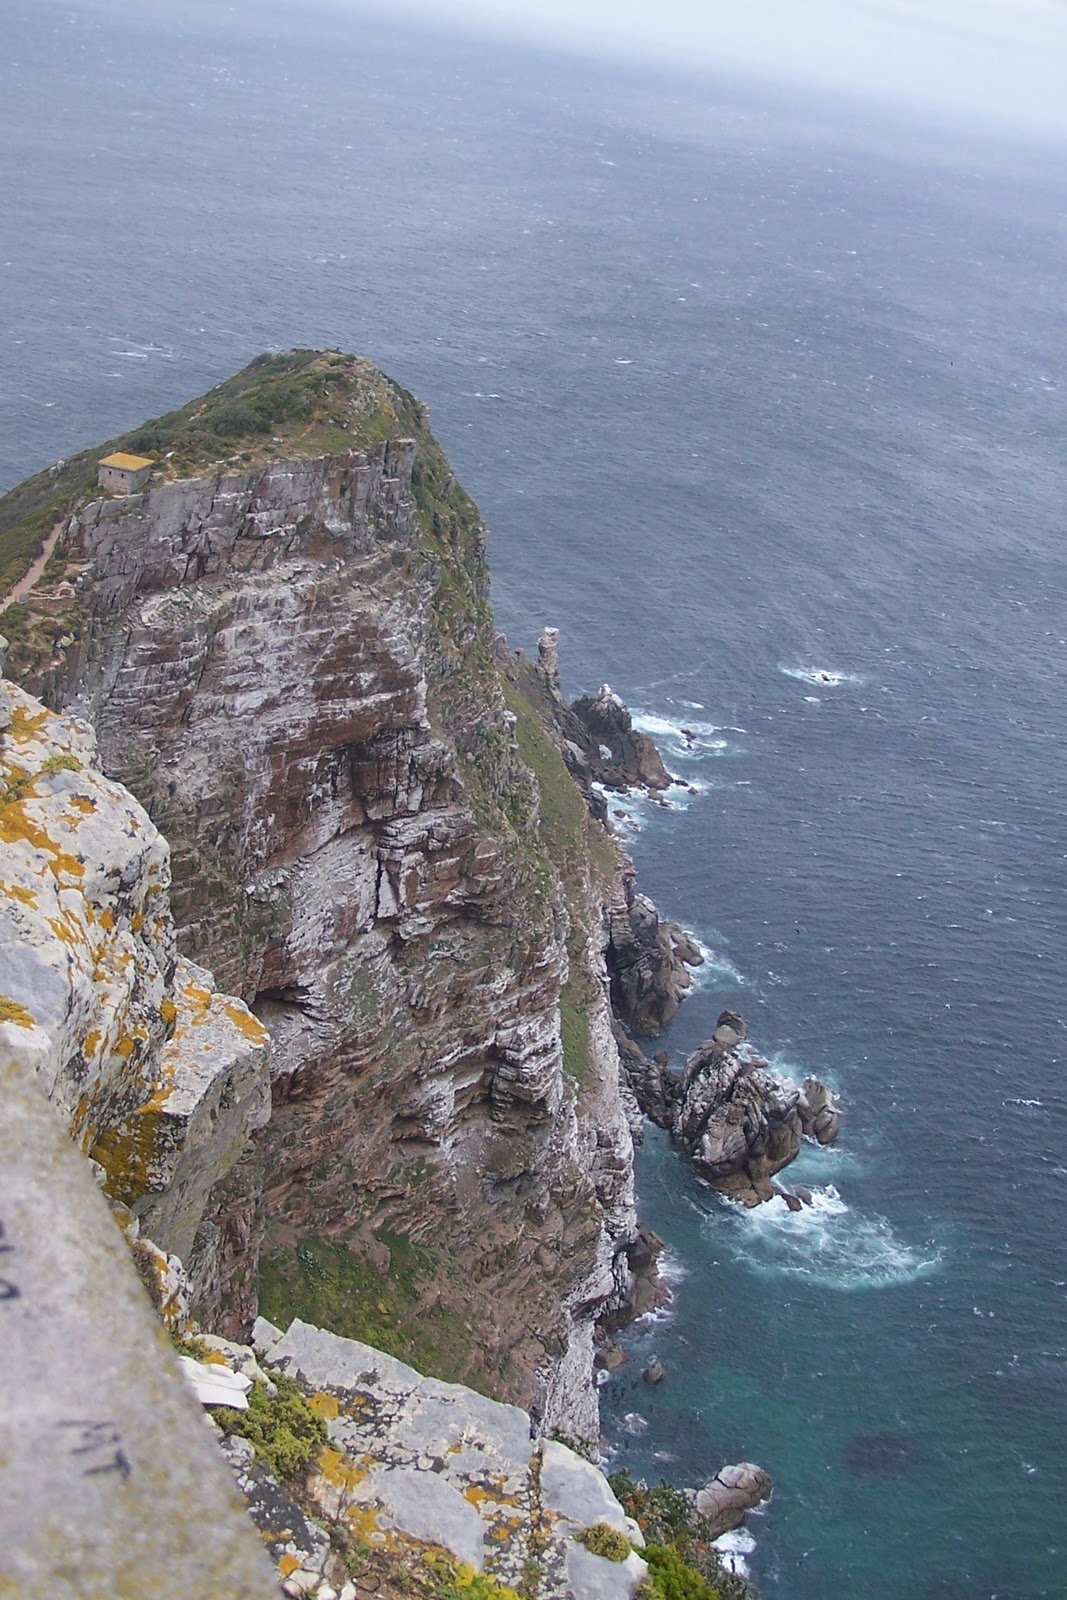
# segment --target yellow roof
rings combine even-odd
[[[100,465],[117,468],[133,472],[149,467],[154,464],[151,459],[121,452],[116,452],[102,459]]]

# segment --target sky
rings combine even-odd
[[[509,36],[606,57],[652,60],[658,64],[731,71],[847,93],[1025,131],[1043,129],[1067,136],[1067,0],[391,0],[390,12],[417,16],[475,33]],[[330,0],[334,6],[359,6],[362,0]]]

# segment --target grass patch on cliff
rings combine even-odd
[[[589,871],[607,880],[616,869],[615,847],[601,825],[592,818],[578,789],[543,724],[538,702],[544,679],[528,665],[511,664],[504,680],[505,701],[515,717],[515,733],[519,754],[536,781],[539,798],[539,834],[543,850],[560,874],[571,923],[568,940],[569,974],[560,996],[561,1032],[565,1071],[582,1087],[590,1080],[593,1043],[588,1014],[596,999],[595,980],[588,968],[587,946],[592,931],[587,924],[596,895]]]
[[[416,1367],[419,1371],[449,1381],[462,1381],[471,1368],[472,1337],[455,1312],[426,1293],[449,1269],[444,1253],[415,1245],[409,1239],[382,1231],[376,1236],[389,1251],[389,1267],[384,1273],[342,1241],[309,1236],[293,1246],[276,1251],[260,1262],[259,1303],[262,1314],[283,1328],[295,1317],[372,1346]]]

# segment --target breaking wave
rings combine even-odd
[[[724,1201],[734,1226],[728,1231],[728,1244],[734,1254],[756,1275],[798,1277],[828,1289],[847,1292],[903,1285],[931,1275],[941,1266],[941,1253],[931,1245],[917,1250],[899,1238],[885,1218],[854,1213],[832,1184],[812,1192],[812,1202],[794,1213],[780,1196],[748,1211]],[[716,1227],[721,1223],[721,1212],[715,1218]]]

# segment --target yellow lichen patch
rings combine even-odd
[[[26,742],[36,737],[51,714],[45,708],[38,713],[32,715],[22,706],[17,704],[12,707],[10,722],[6,732],[8,736],[20,742]]]
[[[0,805],[0,842],[13,845],[23,841],[42,857],[57,880],[62,876],[78,881],[84,877],[84,864],[75,856],[61,849],[44,827],[26,815],[23,800],[16,800]]]
[[[148,1108],[143,1108],[123,1124],[103,1131],[91,1146],[89,1153],[103,1168],[105,1173],[104,1191],[110,1198],[131,1205],[149,1190],[153,1163],[156,1153],[160,1129],[158,1117],[144,1114]]]
[[[10,885],[4,884],[0,886],[0,892],[31,908],[37,908],[37,898],[35,892],[27,886],[14,884]]]
[[[82,1048],[83,1057],[90,1058],[98,1053],[104,1035],[98,1030],[90,1030],[85,1037]]]
[[[4,996],[0,996],[0,1022],[11,1022],[21,1027],[30,1028],[35,1027],[35,1018],[27,1009],[17,1002]]]
[[[68,801],[68,805],[84,815],[88,815],[94,813],[96,809],[96,801],[89,797],[80,795],[72,795]]]
[[[514,1506],[517,1502],[515,1496],[504,1494],[502,1485],[505,1480],[501,1478],[494,1483],[480,1485],[471,1484],[463,1492],[464,1497],[477,1508],[487,1505],[494,1506]]]
[[[349,1492],[367,1477],[367,1470],[354,1464],[350,1459],[332,1447],[324,1446],[320,1452],[317,1465],[318,1474],[330,1487]]]
[[[291,1575],[294,1571],[299,1569],[300,1563],[299,1558],[294,1554],[286,1552],[279,1558],[277,1566],[280,1577],[283,1581]]]
[[[395,1548],[396,1538],[384,1534],[378,1524],[376,1512],[373,1507],[366,1505],[354,1505],[347,1509],[346,1516],[352,1537],[359,1543],[371,1543],[387,1549]]]
[[[335,1396],[319,1391],[309,1397],[308,1403],[311,1410],[318,1416],[328,1421],[337,1418],[340,1412],[339,1404]]]
[[[160,1002],[159,1014],[165,1026],[169,1027],[173,1026],[177,1016],[177,1008],[172,999],[166,997]]]
[[[223,1008],[226,1015],[229,1019],[245,1037],[258,1044],[266,1043],[268,1037],[267,1031],[261,1022],[253,1016],[244,1008],[225,1001]]]
[[[116,1046],[116,1052],[122,1059],[127,1060],[133,1053],[137,1043],[131,1035],[125,1034],[118,1042]]]
[[[47,917],[46,920],[54,935],[60,942],[70,944],[80,940],[82,929],[75,923],[72,931],[70,924],[71,919],[64,917]]]
[[[132,914],[129,920],[129,927],[131,932],[136,933],[140,932],[145,918],[140,910]]]

